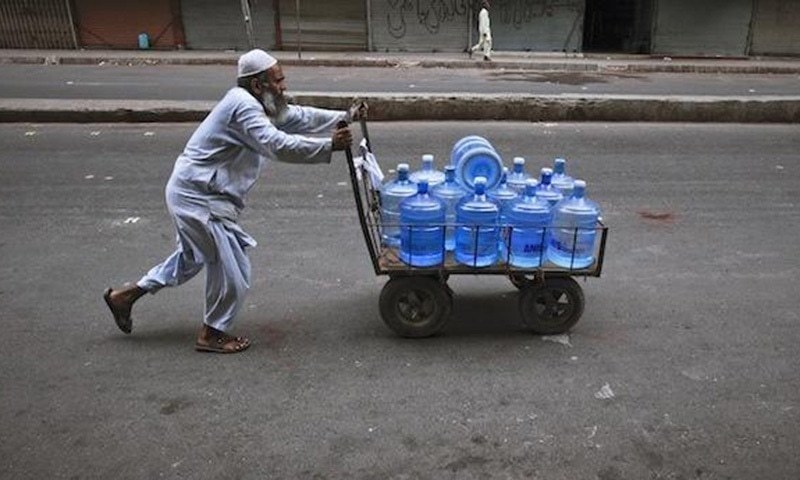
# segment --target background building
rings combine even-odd
[[[139,48],[140,34],[146,33],[150,49],[182,49],[245,50],[252,44],[274,49],[382,51],[459,52],[475,41],[477,0],[139,0],[135,2],[111,2],[104,0],[0,0],[0,48]],[[800,0],[546,0],[494,0],[490,9],[495,49],[501,51],[634,53],[681,56],[800,55]]]

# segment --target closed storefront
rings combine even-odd
[[[757,0],[753,24],[752,43],[750,53],[754,55],[800,55],[800,0]]]
[[[415,51],[422,52],[445,51],[463,51],[469,41],[470,15],[469,0],[454,0],[438,2],[424,2],[409,0],[371,0],[371,28],[374,51]]]
[[[181,8],[187,45],[189,49],[244,50],[249,47],[241,0],[181,0]],[[275,47],[275,21],[274,0],[249,0],[249,4],[252,20],[253,35],[256,46],[270,49]]]
[[[73,48],[77,47],[71,20],[70,3],[63,0],[0,0],[0,48],[27,48],[50,49]]]
[[[493,46],[496,50],[521,51],[560,51],[573,52],[581,50],[584,15],[584,0],[527,0],[493,0],[491,4],[491,18],[493,41]]]
[[[280,34],[283,50],[295,50],[300,42],[302,50],[350,50],[363,51],[367,49],[366,22],[366,0],[299,0],[300,8],[298,15],[296,0],[279,0]]]
[[[743,56],[747,54],[748,35],[754,0],[657,0],[656,5],[656,22],[653,38],[653,53],[668,55],[701,56],[715,55],[724,56]]]
[[[128,2],[113,2],[105,0],[74,0],[76,19],[79,39],[82,46],[92,48],[111,48],[134,49],[139,48],[139,36],[143,33],[147,35],[150,48],[172,49],[185,45],[179,0],[140,0]]]

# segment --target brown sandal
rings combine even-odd
[[[119,329],[126,334],[130,334],[132,331],[132,325],[131,310],[130,306],[124,307],[120,307],[114,304],[111,299],[112,288],[108,288],[103,295],[103,299],[111,311],[115,322]]]
[[[236,337],[224,334],[220,334],[216,335],[213,335],[208,344],[203,344],[197,341],[195,345],[195,350],[200,352],[217,353],[223,354],[240,353],[247,349],[251,344],[249,339],[245,337]]]

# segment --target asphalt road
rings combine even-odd
[[[287,66],[285,70],[290,91],[304,92],[419,93],[471,93],[558,94],[562,93],[664,95],[741,96],[779,95],[796,96],[800,90],[799,75],[701,74],[680,74],[658,73],[645,74],[613,73],[462,69],[297,67]],[[234,66],[181,66],[171,65],[149,66],[16,65],[10,64],[0,68],[0,98],[22,98],[204,100],[216,100],[233,84]]]
[[[329,166],[268,165],[241,222],[261,243],[251,253],[255,282],[235,331],[252,336],[255,345],[243,355],[219,356],[195,353],[191,346],[202,315],[202,279],[142,300],[135,311],[134,334],[118,333],[100,297],[104,287],[132,281],[170,252],[174,236],[163,203],[163,186],[174,159],[191,132],[193,125],[0,125],[0,314],[6,346],[0,350],[0,477],[18,479],[79,478],[478,479],[799,478],[800,377],[797,239],[800,235],[800,126],[772,125],[466,123],[376,123],[370,133],[384,169],[431,151],[442,162],[456,138],[475,133],[487,134],[506,159],[521,154],[540,167],[557,155],[567,156],[571,172],[589,181],[589,195],[600,202],[611,230],[603,278],[581,282],[587,299],[585,314],[564,343],[543,340],[521,328],[515,289],[502,277],[469,276],[450,279],[456,295],[453,321],[440,337],[409,341],[394,336],[379,320],[377,301],[384,279],[374,277],[359,230],[342,155]]]

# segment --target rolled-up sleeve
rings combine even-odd
[[[332,151],[332,140],[328,138],[315,138],[285,132],[283,125],[280,130],[273,125],[260,108],[255,108],[250,105],[243,105],[234,113],[235,121],[241,125],[247,141],[254,150],[267,157],[288,163],[330,163]],[[318,133],[307,128],[301,131],[309,133]]]

